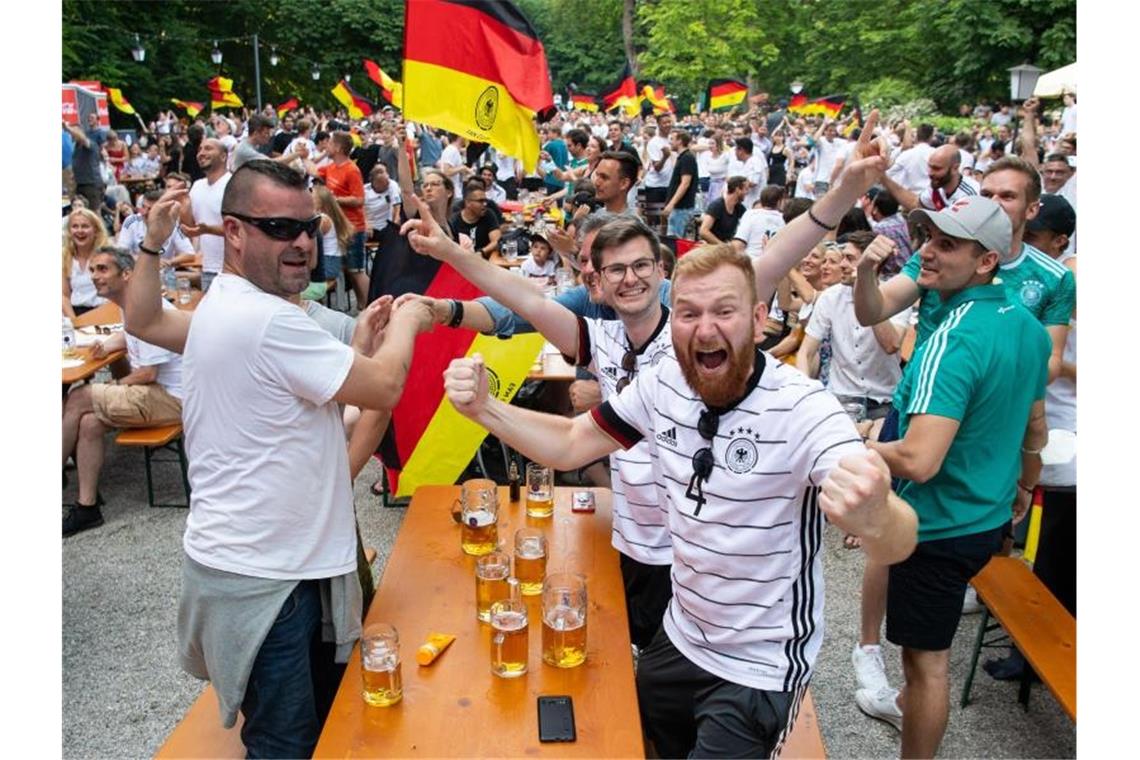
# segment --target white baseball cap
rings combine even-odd
[[[1003,263],[1011,258],[1012,225],[1009,217],[998,203],[988,198],[974,195],[956,200],[948,207],[940,211],[932,211],[925,209],[916,209],[910,213],[909,218],[920,223],[928,222],[950,237],[975,241],[989,250],[997,251]]]

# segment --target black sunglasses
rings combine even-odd
[[[685,495],[696,502],[695,515],[699,515],[701,509],[706,500],[703,494],[703,482],[708,480],[713,472],[715,460],[711,446],[705,446],[695,452],[692,458],[691,463],[693,474]],[[711,443],[715,438],[719,425],[719,415],[707,409],[700,413],[697,429],[699,434]]]
[[[636,374],[637,367],[636,360],[638,355],[630,348],[623,356],[621,363],[622,370],[628,373],[626,377],[621,378],[616,385],[616,392],[619,393],[630,384],[633,378]]]
[[[285,217],[252,217],[237,213],[223,211],[223,215],[233,217],[256,227],[268,237],[282,241],[288,241],[296,239],[303,231],[311,238],[315,239],[319,231],[322,216],[318,214],[307,220],[301,220]]]

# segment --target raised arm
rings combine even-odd
[[[1025,101],[1022,107],[1024,112],[1020,136],[1022,145],[1021,158],[1038,170],[1039,166],[1037,147],[1037,128],[1039,99],[1032,97]]]
[[[358,353],[343,384],[334,396],[336,401],[365,409],[390,410],[400,400],[411,362],[416,335],[431,330],[434,324],[429,307],[421,302],[410,302],[393,309],[390,320],[384,304],[378,299],[357,319],[366,321],[375,337],[371,345],[361,345],[354,334],[354,348],[365,350]]]
[[[505,443],[531,459],[563,471],[572,470],[602,457],[618,449],[618,444],[597,427],[588,413],[572,418],[538,412],[507,404],[489,397],[486,371],[480,354],[471,357],[453,360],[444,374],[444,385],[449,399],[457,411],[481,425]]]
[[[915,302],[921,293],[916,282],[903,273],[899,273],[883,284],[879,282],[878,271],[884,261],[895,252],[897,244],[887,236],[880,235],[865,249],[857,265],[857,274],[853,292],[856,318],[863,325],[877,325],[893,316]]]
[[[918,195],[910,191],[900,184],[892,179],[889,175],[885,174],[880,181],[893,197],[898,201],[900,206],[909,211],[919,207],[920,203]]]
[[[578,351],[578,319],[573,313],[555,301],[546,298],[538,286],[514,275],[501,267],[463,250],[445,234],[431,215],[427,204],[415,196],[413,202],[419,212],[419,219],[406,222],[400,233],[408,235],[409,243],[413,249],[449,264],[470,282],[501,303],[527,319],[554,345],[567,356],[576,356]]]
[[[838,183],[813,205],[809,212],[799,216],[782,229],[765,247],[765,253],[755,263],[758,296],[761,301],[770,300],[777,284],[824,236],[856,202],[882,176],[887,164],[885,141],[873,137],[879,117],[877,108],[870,115],[852,154],[854,160],[845,167]]]
[[[414,197],[414,180],[408,155],[407,144],[410,140],[406,137],[402,142],[398,136],[393,135],[392,144],[397,150],[397,183],[399,187],[403,203],[408,203],[410,199]],[[397,221],[399,217],[393,214],[393,222]]]
[[[178,353],[183,353],[192,314],[178,310],[162,308],[162,286],[160,280],[160,257],[143,252],[139,256],[127,291],[123,309],[126,331],[144,341]],[[148,217],[147,230],[142,247],[154,251],[159,251],[173,232],[181,212],[180,201],[188,190],[169,190],[152,207]]]

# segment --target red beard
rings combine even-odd
[[[678,359],[684,378],[706,404],[711,407],[725,407],[738,399],[744,394],[748,380],[753,370],[755,357],[755,348],[751,341],[737,347],[730,347],[726,361],[728,365],[727,371],[714,378],[703,378],[697,370],[696,350],[691,342],[685,351],[678,352]]]

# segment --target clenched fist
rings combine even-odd
[[[822,485],[819,500],[819,507],[832,523],[845,532],[862,537],[877,537],[882,535],[891,517],[887,499],[890,489],[890,472],[886,463],[878,452],[868,449],[862,452],[843,457],[829,473]]]
[[[486,371],[481,354],[476,353],[470,358],[454,359],[444,373],[444,385],[448,398],[457,411],[467,417],[474,418],[485,409],[489,393]]]

